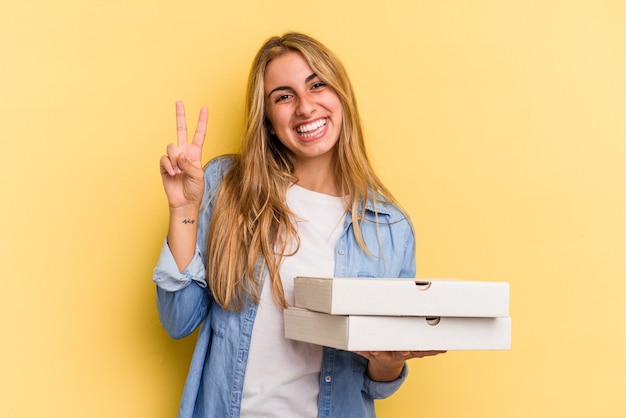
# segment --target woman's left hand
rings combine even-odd
[[[384,382],[392,381],[398,378],[402,372],[405,361],[414,358],[423,358],[437,355],[447,352],[440,350],[432,350],[428,351],[361,351],[355,352],[369,360],[367,371],[368,375],[372,380]]]

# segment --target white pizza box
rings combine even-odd
[[[511,343],[511,317],[485,317],[479,318],[457,317],[386,316],[334,315],[297,308],[286,308],[284,312],[285,338],[351,351],[406,351],[429,350],[509,350]]]
[[[328,278],[295,276],[295,306],[319,312],[341,315],[432,316],[475,317],[505,317],[509,315],[509,284],[505,282],[471,281],[451,279],[372,278]]]

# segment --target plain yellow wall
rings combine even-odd
[[[626,5],[623,0],[435,1],[410,0],[377,2],[322,0],[315,2],[271,1],[73,0],[3,2],[0,8],[0,94],[1,176],[0,261],[2,302],[0,306],[0,417],[174,417],[194,340],[170,341],[158,324],[151,273],[165,232],[167,211],[158,173],[158,159],[174,136],[174,100],[185,99],[192,120],[203,103],[211,109],[206,158],[233,150],[240,132],[244,85],[252,55],[266,37],[293,28],[317,36],[341,56],[355,82],[373,159],[378,171],[413,216],[418,236],[418,276],[511,282],[514,348],[496,352],[453,352],[432,359],[412,361],[409,380],[394,397],[378,403],[379,417],[524,417],[625,417],[624,380],[626,369]]]

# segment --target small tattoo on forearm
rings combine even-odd
[[[181,222],[184,224],[194,224],[196,221],[193,219],[185,219]]]

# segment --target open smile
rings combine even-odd
[[[313,138],[323,133],[326,127],[328,122],[328,118],[322,118],[309,123],[297,126],[295,130],[300,137],[305,138]]]

